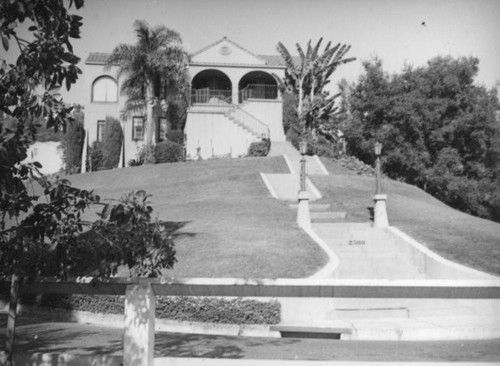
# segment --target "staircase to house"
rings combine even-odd
[[[263,138],[269,138],[269,128],[262,122],[236,105],[223,103],[225,104],[210,104],[194,105],[189,108],[185,129],[185,133],[187,137],[186,146],[186,153],[189,158],[194,159],[200,158],[205,159],[228,156],[233,157],[237,157],[246,155],[249,147],[252,142],[259,141]]]

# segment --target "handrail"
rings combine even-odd
[[[228,111],[229,116],[237,120],[262,138],[270,138],[270,130],[268,125],[258,119],[254,116],[243,109],[234,104],[232,109]]]

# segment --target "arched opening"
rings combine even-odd
[[[118,102],[118,87],[117,83],[115,79],[109,76],[101,76],[94,80],[92,87],[92,93],[91,97],[93,102],[114,103]]]
[[[241,103],[249,99],[277,99],[278,95],[277,82],[273,76],[263,71],[253,71],[244,75],[241,79],[238,86],[239,94],[239,102]]]
[[[221,104],[232,103],[232,84],[228,76],[219,70],[210,69],[199,72],[193,79],[191,85],[191,103],[194,104],[198,103],[209,104]]]

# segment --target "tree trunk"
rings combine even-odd
[[[155,134],[155,126],[153,112],[154,114],[154,108],[156,104],[153,93],[152,87],[149,87],[147,93],[147,104],[146,102],[147,110],[146,112],[147,116],[146,128],[147,130],[147,138],[146,143],[148,144],[152,144],[153,142],[153,138]]]
[[[303,123],[303,129],[302,133],[306,132],[305,131],[305,121],[303,118],[302,111],[303,113],[303,93],[304,95],[303,88],[303,79],[302,77],[299,81],[298,89],[299,93],[298,107],[297,110],[299,121],[301,123]]]
[[[6,357],[6,366],[13,366],[14,364],[13,360],[14,354],[14,343],[15,329],[17,313],[17,309],[19,286],[19,279],[17,275],[13,274],[11,280],[10,296],[9,305],[9,309],[7,325],[7,333],[5,349]]]

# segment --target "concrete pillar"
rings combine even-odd
[[[149,283],[138,283],[127,285],[125,302],[125,323],[123,347],[123,366],[153,366],[154,346],[155,310],[155,298],[152,287]]]
[[[376,194],[374,197],[375,204],[374,211],[374,227],[380,228],[389,227],[388,217],[386,207],[387,194]]]
[[[232,104],[239,104],[239,79],[231,78],[230,78],[232,85]]]
[[[309,206],[309,202],[310,196],[309,192],[305,191],[299,191],[298,198],[297,224],[301,227],[308,230],[311,226],[311,220]]]

